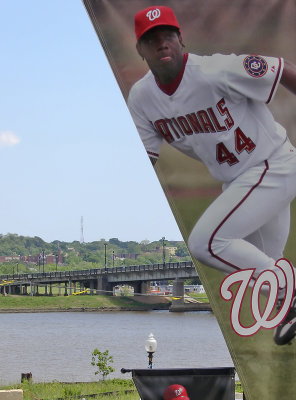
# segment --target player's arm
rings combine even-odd
[[[291,62],[287,60],[284,60],[284,66],[280,82],[283,86],[296,95],[296,65]]]

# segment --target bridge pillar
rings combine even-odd
[[[23,290],[23,294],[26,295],[28,294],[28,286],[26,285],[24,285]]]
[[[172,303],[177,305],[178,304],[184,304],[184,281],[177,278],[176,278],[173,283],[173,289],[172,294],[173,298]]]
[[[64,296],[68,296],[67,286],[67,282],[65,282],[65,287],[64,285],[65,291],[64,292]]]
[[[76,292],[77,286],[76,288],[77,283],[75,281],[73,284],[73,292],[76,293]]]
[[[53,296],[52,289],[52,285],[50,282],[49,289],[49,296]]]
[[[48,294],[48,288],[47,284],[45,284],[44,289],[44,295],[47,296]]]
[[[94,295],[94,280],[90,280],[90,295]]]
[[[134,289],[134,294],[150,294],[150,281],[137,281],[135,282],[130,284]]]
[[[107,278],[108,277],[102,276],[104,277],[99,277],[97,280],[97,293],[100,294],[107,295],[111,295],[112,297],[112,293],[108,292],[111,291],[112,291],[112,285],[109,284]]]
[[[12,288],[10,284],[8,286],[8,293],[10,296],[12,292]]]
[[[150,294],[150,281],[146,282],[148,281],[143,281],[142,283],[141,281],[140,289],[140,293],[143,294]]]
[[[72,281],[69,280],[69,295],[72,295]]]

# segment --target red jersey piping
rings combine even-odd
[[[277,72],[276,79],[275,77],[274,83],[271,90],[269,97],[266,103],[267,105],[270,102],[273,96],[274,91],[278,81],[282,65],[282,62],[280,57],[279,60],[279,66]]]

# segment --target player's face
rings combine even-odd
[[[175,29],[169,27],[162,26],[152,29],[145,34],[144,34],[137,44],[137,49],[141,57],[145,59],[153,73],[162,84],[169,83],[176,77],[182,67],[183,63],[182,38]]]

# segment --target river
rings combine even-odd
[[[153,333],[159,344],[154,355],[154,368],[191,368],[214,367],[232,367],[233,363],[215,317],[211,312],[197,312],[173,313],[166,311],[152,311],[150,312],[89,312],[33,313],[22,313],[0,314],[0,384],[4,384],[20,382],[21,372],[32,373],[34,382],[49,382],[56,380],[65,382],[92,381],[98,379],[94,374],[94,368],[91,364],[91,353],[96,347],[101,351],[108,349],[114,360],[115,371],[110,377],[128,378],[130,374],[123,375],[120,371],[122,367],[131,369],[147,367],[148,359],[144,344],[149,334]]]

